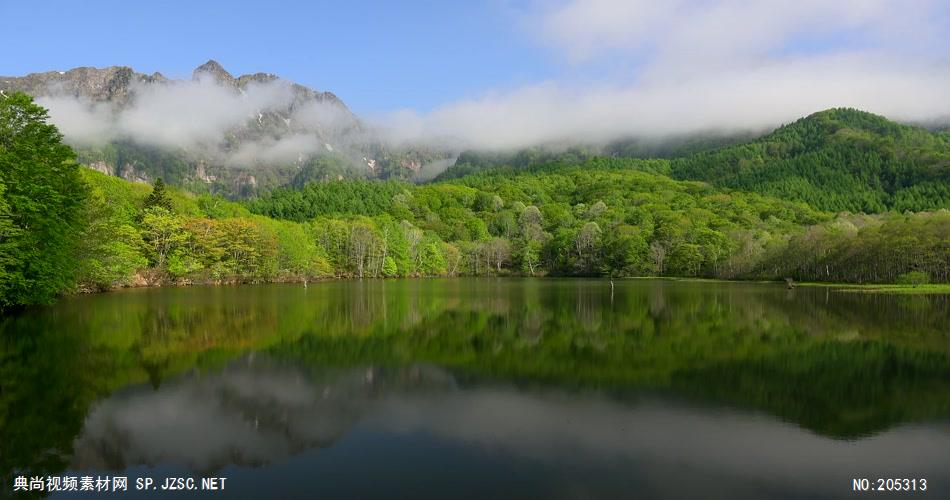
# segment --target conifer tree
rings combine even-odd
[[[152,191],[145,200],[144,205],[144,209],[148,209],[154,207],[161,207],[171,211],[172,207],[171,201],[165,190],[165,185],[162,178],[157,178],[153,185],[153,189]]]

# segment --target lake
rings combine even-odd
[[[891,295],[847,292],[829,287],[786,288],[779,284],[636,280],[577,280],[511,278],[325,282],[312,284],[144,289],[68,298],[55,305],[4,318],[0,324],[0,491],[23,499],[38,493],[12,492],[17,477],[128,477],[128,490],[120,498],[185,497],[187,492],[161,490],[167,478],[226,478],[223,489],[207,494],[219,498],[852,498],[853,479],[897,478],[927,480],[927,497],[950,498],[950,296]],[[110,495],[43,490],[51,498]],[[136,489],[136,479],[153,478],[157,489]]]

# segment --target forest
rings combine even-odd
[[[805,202],[821,210],[875,213],[890,211],[919,211],[950,207],[950,132],[930,132],[924,128],[898,124],[880,116],[852,109],[832,109],[803,118],[755,141],[671,160],[672,175],[677,178],[707,181],[719,186],[752,191]]]
[[[83,167],[41,108],[23,93],[0,98],[0,307],[48,303],[64,293],[171,284],[306,281],[331,278],[376,278],[472,275],[579,276],[662,276],[873,283],[950,283],[950,186],[947,135],[892,123],[876,116],[852,110],[834,110],[810,116],[753,142],[671,159],[644,159],[578,155],[470,171],[418,185],[400,181],[337,180],[312,182],[307,178],[254,199],[235,201],[209,194],[194,194],[156,179],[151,185],[126,181]]]

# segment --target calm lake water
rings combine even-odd
[[[208,495],[220,498],[852,498],[852,478],[926,478],[930,498],[950,498],[950,296],[900,296],[841,292],[831,288],[786,289],[782,285],[618,280],[613,292],[605,280],[448,279],[444,280],[327,282],[302,286],[281,285],[138,290],[71,298],[55,306],[0,319],[0,493],[26,498],[31,495],[12,491],[16,476],[128,476],[130,490],[115,498],[189,497],[187,493],[160,490],[167,477],[226,477],[225,489]],[[136,478],[155,478],[158,490],[135,490]],[[82,496],[54,491],[52,498]]]

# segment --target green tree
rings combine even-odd
[[[917,286],[927,284],[930,282],[930,276],[926,272],[916,271],[912,271],[898,276],[897,283],[902,284],[907,284]]]
[[[602,230],[596,222],[586,222],[577,233],[574,243],[578,258],[579,271],[583,273],[589,273],[597,261]]]
[[[388,256],[384,258],[383,269],[382,269],[384,276],[389,277],[394,277],[398,275],[398,268],[395,261],[392,256]]]
[[[173,210],[171,201],[167,194],[163,179],[159,177],[154,182],[152,191],[144,201],[144,209],[148,209],[154,207],[161,207],[169,211]]]
[[[13,268],[16,263],[16,245],[20,231],[15,225],[12,219],[9,206],[4,197],[5,187],[0,181],[0,283],[7,283],[9,279],[9,270]]]
[[[146,244],[151,263],[158,269],[164,269],[168,260],[188,239],[188,234],[184,229],[180,218],[163,207],[157,206],[146,210],[142,219],[143,237]]]
[[[142,254],[143,242],[139,230],[124,215],[122,207],[110,201],[102,187],[95,185],[89,185],[89,193],[83,211],[83,216],[86,221],[74,258],[78,268],[78,282],[80,287],[87,290],[107,290],[118,285],[127,285],[131,283],[136,272],[147,267],[148,261]]]
[[[429,239],[420,245],[419,260],[419,271],[422,275],[431,276],[436,276],[444,274],[447,266],[442,246],[439,242]]]
[[[74,251],[82,225],[81,208],[87,194],[73,151],[62,143],[62,137],[56,127],[47,123],[48,115],[45,109],[35,104],[26,94],[16,92],[9,95],[0,95],[0,184],[2,188],[0,206],[0,308],[17,305],[48,303],[61,293],[73,287],[75,278]]]
[[[644,270],[648,267],[649,253],[649,248],[639,229],[628,225],[622,224],[604,236],[604,254],[602,268],[602,272],[609,275],[623,275],[627,276],[643,274]]]

